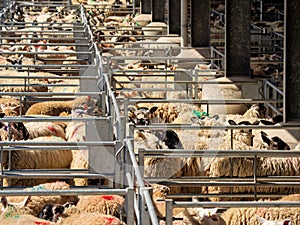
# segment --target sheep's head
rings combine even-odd
[[[153,194],[152,195],[154,200],[163,200],[167,198],[167,196],[170,192],[170,188],[164,185],[156,184],[150,184],[150,186],[151,186],[153,190]]]
[[[268,145],[268,149],[271,150],[290,150],[290,149],[289,145],[280,138],[277,136],[275,136],[270,139],[269,139],[267,134],[265,132],[261,131],[261,135],[263,142],[264,142]]]
[[[159,108],[157,107],[151,107],[150,109],[146,107],[136,107],[132,106],[130,107],[129,108],[129,114],[128,112],[129,121],[133,122],[134,125],[150,125],[150,122],[153,117],[154,112]]]
[[[201,224],[206,225],[226,225],[225,221],[217,214],[218,209],[216,208],[207,208],[209,209],[203,208],[199,208],[199,215],[201,223]]]
[[[249,116],[252,117],[261,118],[265,118],[266,114],[266,109],[264,105],[264,103],[261,103],[257,104],[253,104],[244,114],[245,117]]]
[[[253,146],[253,141],[254,135],[252,133],[252,129],[246,128],[245,128],[238,130],[234,130],[233,135],[234,139],[235,139],[244,143],[249,146]],[[256,122],[253,123],[253,124],[248,121],[242,121],[238,123],[232,120],[228,120],[228,123],[231,125],[240,125],[242,127],[244,125],[256,125]]]
[[[275,221],[267,220],[263,218],[256,215],[256,219],[263,225],[292,225],[292,221],[290,219],[286,219],[282,221]]]
[[[8,122],[10,123],[4,122],[0,122],[0,139],[3,141],[10,139],[13,140],[27,140],[29,137],[29,133],[26,128],[22,122]],[[2,113],[0,114],[0,118],[2,118],[6,115],[3,113]]]

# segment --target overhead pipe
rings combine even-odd
[[[187,31],[188,21],[188,1],[186,0],[181,0],[181,47],[186,47],[188,44],[188,35]]]

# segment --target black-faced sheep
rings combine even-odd
[[[0,139],[1,141],[14,140],[25,140],[29,139],[29,133],[28,131],[22,122],[0,122]],[[4,113],[0,113],[0,118],[2,118],[6,115]]]
[[[277,136],[275,136],[270,139],[266,133],[262,131],[261,130],[261,135],[262,139],[267,145],[268,146],[267,149],[272,150],[290,150],[290,149],[289,145],[280,138]]]

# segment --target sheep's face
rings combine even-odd
[[[29,134],[23,123],[19,122],[17,123],[11,122],[10,124],[1,122],[0,125],[0,137],[2,141],[9,140],[26,140],[29,138]]]
[[[52,205],[53,204],[48,204],[44,206],[42,210],[37,216],[37,217],[42,219],[47,220],[54,222],[57,222],[59,218],[63,213],[65,208],[63,205],[56,204]]]
[[[164,185],[156,184],[151,184],[151,186],[153,190],[153,199],[157,200],[160,199],[166,199],[167,195],[170,193],[170,188]]]
[[[217,214],[218,209],[216,208],[208,208],[210,209],[199,208],[199,215],[201,222],[201,224],[210,225],[226,225],[225,221],[218,215]]]
[[[150,108],[144,107],[130,107],[129,109],[128,118],[129,116],[129,121],[133,122],[134,125],[150,125],[150,121],[153,117],[154,112],[159,108],[157,107],[153,107],[149,109]]]
[[[261,132],[261,136],[263,141],[268,145],[268,149],[271,150],[290,150],[290,149],[289,145],[280,138],[277,136],[273,137],[270,139],[268,138],[266,133],[262,131]]]
[[[261,217],[257,216],[256,215],[256,219],[263,225],[292,225],[292,221],[290,219],[286,219],[283,221],[267,220]]]
[[[233,135],[234,139],[238,141],[242,142],[249,146],[253,146],[253,141],[254,135],[252,133],[252,129],[246,128],[238,130],[234,130]],[[248,121],[242,121],[237,124],[235,121],[231,120],[230,120],[227,122],[231,125],[241,125],[241,128],[244,125],[254,125]]]

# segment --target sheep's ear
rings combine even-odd
[[[260,121],[257,120],[253,122],[252,125],[259,125]]]
[[[228,123],[231,125],[237,125],[235,121],[233,120],[228,120]]]
[[[267,136],[267,134],[265,132],[261,131],[262,140],[269,145],[270,145],[271,141]]]
[[[256,215],[256,219],[262,224],[264,224],[267,220],[263,218],[258,216],[259,215]]]
[[[199,199],[197,197],[193,196],[192,197],[192,202],[199,202]]]
[[[265,125],[274,125],[274,123],[266,120],[261,120],[260,122]]]
[[[282,225],[292,225],[292,221],[289,219],[285,219],[282,223]]]
[[[18,113],[19,113],[19,112],[21,106],[19,105],[14,107],[13,106],[12,110]]]
[[[158,108],[157,106],[153,106],[155,107],[151,107],[149,111],[150,113],[154,113]]]
[[[239,125],[253,125],[248,121],[242,121],[237,124]]]
[[[218,209],[219,208],[210,208],[208,209],[200,208],[199,215],[202,220],[205,216],[208,217],[209,217],[217,213]]]
[[[128,110],[131,112],[134,112],[138,109],[136,107],[131,105],[132,106],[128,106]]]

